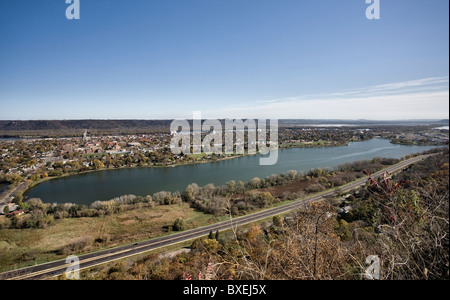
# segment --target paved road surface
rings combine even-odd
[[[101,264],[147,252],[153,250],[175,244],[198,238],[209,234],[210,231],[221,231],[246,224],[261,220],[296,209],[307,203],[323,200],[328,197],[336,195],[336,190],[331,190],[320,194],[313,196],[281,206],[272,208],[238,218],[191,230],[152,239],[134,244],[122,246],[79,256],[80,270]],[[0,278],[5,279],[42,279],[58,275],[64,273],[70,264],[63,259],[56,261],[25,268],[0,274]],[[429,155],[424,155],[400,162],[399,164],[389,167],[372,175],[375,178],[382,175],[386,170],[390,173],[394,173],[399,171],[410,165],[426,158]],[[365,184],[367,180],[367,176],[341,187],[339,191],[345,193],[350,191]]]
[[[10,190],[6,191],[0,195],[0,206],[4,206],[12,202],[12,201],[17,193],[18,192],[24,192],[27,188],[29,183],[27,181],[21,183],[15,187],[11,188]]]

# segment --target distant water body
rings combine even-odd
[[[183,191],[190,183],[196,183],[202,186],[210,183],[221,185],[231,180],[241,180],[245,182],[255,177],[263,178],[274,174],[278,174],[293,170],[300,172],[306,172],[314,168],[332,168],[345,163],[361,160],[368,160],[378,157],[395,158],[399,159],[409,154],[421,152],[437,147],[431,146],[419,146],[397,145],[383,139],[375,139],[368,141],[351,143],[347,146],[322,148],[296,148],[280,150],[277,164],[273,166],[259,166],[259,155],[249,156],[209,163],[171,167],[156,167],[134,168],[99,171],[47,181],[35,187],[28,193],[28,197],[40,198],[47,203],[61,203],[68,202],[80,204],[89,204],[97,200],[107,200],[126,194],[143,195],[150,195],[161,190],[172,191]]]
[[[11,141],[20,140],[18,138],[0,138],[0,141]]]
[[[306,127],[336,127],[342,127],[359,126],[357,125],[341,124],[314,124],[310,125],[303,125]]]

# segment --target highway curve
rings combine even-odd
[[[198,238],[209,234],[210,231],[221,231],[246,224],[261,220],[296,209],[307,203],[323,200],[327,197],[335,195],[336,190],[330,190],[325,192],[281,206],[272,208],[230,220],[166,236],[155,238],[149,240],[87,254],[79,256],[80,270],[132,256],[154,250],[160,248]],[[43,279],[63,274],[70,265],[64,259],[33,266],[0,274],[0,279],[10,279],[15,280],[30,279]],[[376,178],[385,172],[394,173],[399,171],[412,164],[424,159],[430,155],[423,155],[406,160],[385,169],[372,175]],[[364,177],[339,188],[341,192],[348,192],[355,188],[362,186],[366,183],[368,177]]]

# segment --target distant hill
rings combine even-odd
[[[82,136],[83,132],[87,129],[90,134],[98,134],[102,135],[109,134],[125,134],[144,133],[158,131],[169,131],[170,124],[172,120],[38,120],[34,121],[0,121],[0,137],[20,137],[33,136],[48,137],[71,136]]]
[[[90,134],[125,134],[142,133],[158,131],[169,131],[172,120],[95,120],[89,119],[87,120],[20,120],[0,121],[0,137],[13,137],[36,136],[50,137],[55,136],[80,136],[87,129]],[[324,125],[373,126],[419,126],[424,125],[441,126],[445,126],[449,124],[449,120],[413,120],[391,121],[355,120],[319,120],[297,119],[284,119],[279,121],[279,127],[296,127],[301,126]]]
[[[31,130],[47,130],[70,129],[106,129],[129,128],[144,128],[169,127],[172,120],[100,120],[88,119],[86,120],[30,120],[4,121],[0,120],[0,130],[4,131]],[[360,124],[375,125],[449,125],[449,119],[441,120],[410,120],[388,121],[366,120],[342,120],[336,119],[332,120],[326,119],[281,119],[278,124],[297,124],[302,125],[327,124],[362,125]]]
[[[322,124],[327,125],[336,124],[354,126],[359,126],[363,125],[368,126],[386,126],[390,125],[407,126],[442,125],[448,125],[450,120],[390,120],[386,121],[374,120],[366,120],[362,119],[356,120],[344,120],[336,119],[332,120],[328,119],[319,119],[315,120],[301,119],[286,119],[282,120],[278,120],[281,125],[313,125]]]
[[[146,128],[165,127],[170,125],[171,120],[38,120],[34,121],[0,121],[0,130],[3,131],[49,130],[78,129],[110,129],[133,128]]]

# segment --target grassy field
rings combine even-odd
[[[64,258],[68,255],[67,249],[77,249],[74,254],[79,254],[91,252],[105,248],[121,245],[168,234],[170,233],[170,227],[176,218],[184,218],[187,230],[189,229],[221,221],[213,216],[198,212],[183,203],[179,205],[161,206],[123,212],[114,215],[92,218],[71,218],[55,220],[54,224],[44,229],[6,229],[0,230],[0,273],[11,269],[54,260]],[[80,250],[79,244],[83,245]]]

